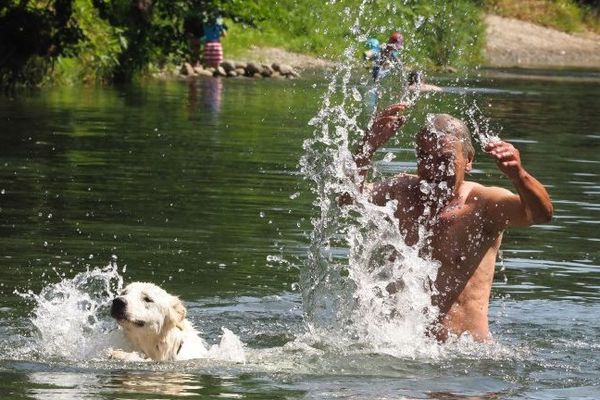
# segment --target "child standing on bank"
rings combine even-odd
[[[218,17],[210,20],[204,24],[204,35],[205,43],[203,57],[203,64],[207,67],[211,67],[215,68],[219,66],[223,60],[223,53],[222,46],[220,41],[221,37],[226,37],[227,27],[223,22],[222,17]]]

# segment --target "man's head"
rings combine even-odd
[[[449,187],[455,187],[463,181],[465,172],[471,171],[474,154],[474,148],[471,141],[470,133],[464,122],[447,114],[428,114],[426,122],[417,135],[416,140],[417,161],[418,165],[418,174],[420,178],[430,182],[440,182],[445,181]]]

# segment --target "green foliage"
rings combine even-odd
[[[348,46],[353,44],[356,50],[362,50],[362,43],[369,37],[375,37],[384,43],[392,31],[397,30],[403,33],[406,41],[405,50],[413,62],[431,65],[464,65],[480,62],[484,30],[480,9],[470,0],[460,0],[449,2],[441,0],[406,0],[402,2],[387,0],[343,0],[327,2],[312,0],[286,0],[284,9],[279,0],[261,0],[260,4],[268,11],[267,18],[259,22],[257,29],[245,29],[234,26],[223,45],[228,53],[241,54],[252,45],[282,47],[289,50],[329,58],[338,58]]]
[[[111,26],[107,21],[100,18],[99,13],[90,0],[73,0],[73,18],[77,23],[83,38],[73,47],[72,56],[59,57],[54,73],[54,77],[57,81],[65,83],[75,83],[81,81],[88,82],[102,82],[110,80],[115,69],[119,64],[119,56],[127,47],[128,42],[121,28]]]
[[[262,8],[256,2],[247,7],[242,0],[191,0],[183,1],[161,0],[49,0],[45,1],[9,0],[0,0],[0,86],[13,86],[17,84],[39,84],[49,76],[55,81],[63,83],[90,82],[114,80],[128,81],[137,73],[143,71],[151,65],[163,65],[170,62],[180,62],[188,53],[186,33],[183,28],[184,20],[191,15],[199,15],[203,21],[220,13],[240,25],[254,26],[254,20],[262,16]]]
[[[481,49],[484,45],[484,35],[485,31],[482,21],[481,11],[475,7],[471,2],[463,0],[449,2],[441,1],[434,2],[430,10],[430,23],[425,23],[415,30],[414,35],[422,40],[422,48],[426,50],[426,59],[437,65],[470,65],[482,61]]]
[[[491,12],[502,16],[515,18],[554,28],[567,32],[575,32],[589,30],[600,32],[600,20],[599,15],[600,2],[597,0],[578,1],[572,0],[523,0],[519,1],[511,0],[485,0],[484,3],[487,10]]]
[[[72,11],[71,0],[35,1],[0,0],[0,86],[7,87],[14,87],[19,81],[31,85],[39,84],[56,58],[69,51],[69,47],[80,39],[80,31],[70,23]]]
[[[130,80],[138,73],[170,64],[178,64],[190,57],[189,38],[198,34],[189,26],[198,26],[217,15],[225,17],[230,32],[223,42],[226,57],[251,58],[253,46],[280,47],[291,51],[338,60],[346,50],[358,58],[367,39],[373,37],[385,42],[392,31],[400,31],[405,39],[403,56],[408,63],[420,65],[472,65],[480,62],[484,42],[483,9],[568,30],[581,30],[582,25],[598,26],[598,0],[554,0],[328,0],[61,0],[0,0],[0,87],[17,83],[37,84],[49,76],[55,81],[65,83]]]

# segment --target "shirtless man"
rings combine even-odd
[[[498,169],[510,179],[518,195],[500,187],[489,187],[465,180],[465,174],[471,170],[474,156],[474,150],[468,129],[463,122],[446,114],[429,115],[426,123],[416,136],[417,175],[403,174],[369,185],[365,184],[372,157],[376,150],[395,134],[406,120],[401,114],[408,106],[404,104],[397,104],[387,108],[377,116],[359,146],[355,157],[362,179],[361,191],[365,186],[371,201],[379,206],[396,199],[397,203],[396,215],[407,245],[421,244],[422,255],[440,262],[432,303],[439,308],[439,324],[432,329],[439,340],[445,341],[450,333],[459,336],[468,331],[477,342],[491,340],[488,328],[488,307],[497,254],[501,243],[503,231],[509,227],[521,227],[550,222],[553,214],[553,207],[549,196],[543,185],[523,168],[518,150],[509,143],[500,140],[488,144],[484,150],[496,161]],[[425,225],[428,235],[419,238],[418,225]],[[350,201],[347,197],[340,199],[342,203]]]

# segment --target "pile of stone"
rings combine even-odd
[[[193,66],[189,63],[186,63],[181,67],[180,74],[187,77],[198,76],[227,77],[240,77],[263,78],[294,78],[299,77],[299,73],[292,67],[285,64],[273,63],[270,65],[262,63],[229,61],[227,60],[221,63],[218,68],[200,66],[202,65]]]

